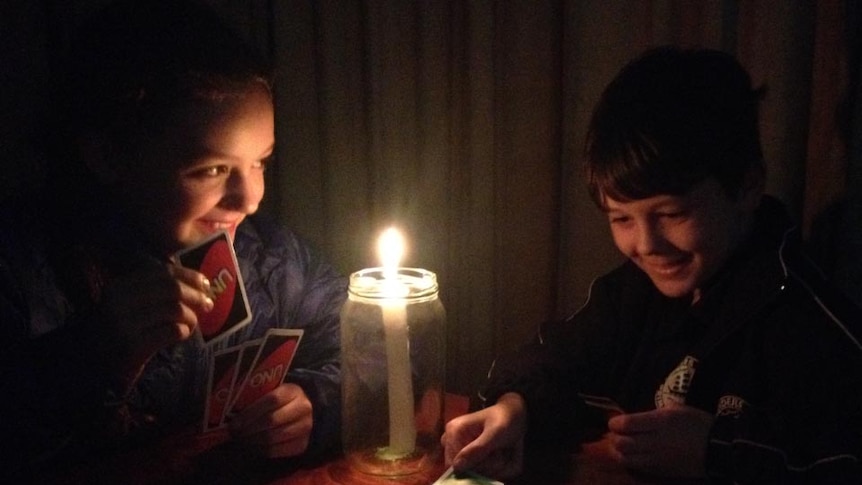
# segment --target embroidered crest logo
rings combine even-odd
[[[742,397],[735,395],[724,395],[719,400],[716,415],[719,416],[733,416],[741,414],[743,410],[748,404]]]
[[[686,356],[676,368],[669,374],[664,383],[660,385],[655,394],[655,400],[656,408],[659,409],[672,404],[684,405],[693,377],[694,377],[698,360],[691,356]]]

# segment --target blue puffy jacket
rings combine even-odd
[[[254,215],[239,225],[234,244],[253,316],[250,324],[209,348],[197,337],[158,352],[149,362],[131,392],[113,389],[110,373],[90,357],[85,336],[98,323],[93,295],[87,291],[88,272],[80,247],[98,252],[105,266],[133,265],[137,258],[151,256],[118,214],[79,219],[67,225],[51,215],[51,208],[37,206],[32,200],[25,204],[12,204],[0,210],[0,333],[4,349],[0,354],[0,384],[3,390],[0,408],[0,441],[11,445],[2,454],[2,470],[26,469],[59,461],[73,461],[102,448],[114,448],[167,432],[199,426],[203,415],[209,353],[262,336],[268,328],[299,328],[305,331],[286,380],[300,385],[313,403],[314,423],[308,457],[337,449],[340,437],[340,371],[339,312],[346,295],[346,280],[293,232]],[[106,423],[116,421],[118,394],[124,394],[121,411],[127,422],[121,434],[106,432]]]

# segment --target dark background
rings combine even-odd
[[[344,273],[379,264],[374,253],[377,236],[386,225],[397,224],[410,242],[405,263],[437,272],[448,317],[448,386],[454,391],[472,394],[496,354],[512,349],[533,333],[536,323],[574,311],[583,301],[591,280],[621,260],[609,238],[605,220],[588,199],[581,177],[583,136],[590,112],[601,90],[625,62],[649,46],[666,43],[719,48],[735,54],[769,92],[762,106],[762,134],[769,172],[768,191],[789,204],[827,272],[857,301],[862,301],[862,195],[862,118],[858,99],[860,10],[852,0],[804,1],[439,0],[411,1],[383,0],[209,0],[277,63],[277,162],[269,173],[265,209],[312,239]],[[0,0],[0,198],[39,185],[42,176],[38,145],[45,136],[40,123],[51,108],[50,89],[75,24],[103,0]]]

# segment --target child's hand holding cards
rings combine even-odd
[[[209,363],[209,373],[203,425],[204,432],[222,427],[235,414],[282,383],[287,373],[303,332],[299,330],[273,328],[269,330],[263,338],[246,342],[240,345],[214,352]],[[251,321],[252,315],[233,246],[227,232],[220,231],[196,245],[178,252],[176,258],[182,266],[197,270],[209,279],[214,307],[210,312],[198,314],[198,327],[204,342],[210,346],[245,326]]]
[[[241,328],[250,322],[252,315],[232,244],[227,232],[221,231],[196,245],[178,252],[176,256],[181,265],[201,272],[209,279],[211,286],[211,297],[214,303],[213,309],[209,312],[198,314],[198,326],[204,341],[208,343],[222,338]]]
[[[275,328],[268,330],[264,338],[251,341],[214,353],[210,365],[203,432],[222,427],[237,413],[253,402],[274,389],[284,381],[304,331],[297,329],[282,329]]]
[[[284,380],[302,336],[302,330],[273,328],[269,330],[257,350],[255,358],[247,370],[242,381],[237,383],[236,391],[227,413],[226,418],[241,411],[251,403],[278,387]]]

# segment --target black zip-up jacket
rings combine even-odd
[[[528,443],[574,443],[607,425],[605,416],[584,405],[583,395],[612,398],[628,413],[655,409],[672,401],[693,406],[716,415],[708,442],[695,445],[707,447],[707,474],[714,483],[766,484],[771,483],[862,484],[862,336],[860,311],[841,293],[831,288],[817,268],[805,257],[784,210],[776,200],[766,197],[757,213],[753,236],[743,245],[707,287],[700,301],[692,306],[689,299],[673,299],[662,295],[642,271],[629,261],[593,283],[587,303],[566,321],[544,325],[536,339],[516,354],[496,362],[482,395],[489,405],[505,392],[519,392],[526,400],[528,412]]]

